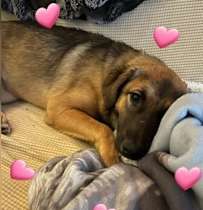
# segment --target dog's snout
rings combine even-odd
[[[122,144],[121,147],[121,153],[124,155],[132,155],[134,152],[132,148],[133,147],[128,146],[130,145]]]
[[[121,154],[126,157],[134,160],[138,160],[142,158],[146,154],[148,150],[143,148],[137,147],[139,148],[136,148],[132,145],[131,144],[127,144],[123,143],[122,145],[121,143],[120,150]]]

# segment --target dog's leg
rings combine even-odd
[[[1,123],[1,133],[5,135],[9,135],[11,133],[12,129],[6,117],[5,113],[1,112],[0,111]]]
[[[1,80],[1,83],[0,88],[1,86],[0,93],[0,102],[3,104],[9,103],[15,101],[17,98],[12,95],[12,94],[8,92],[4,86],[3,80]],[[6,115],[1,110],[0,114],[1,120],[1,133],[7,135],[11,133],[12,129],[10,124],[8,120],[7,119]]]
[[[75,109],[67,109],[62,112],[57,114],[58,113],[47,115],[46,123],[50,124],[57,129],[62,131],[62,132],[72,136],[88,142],[93,143],[98,150],[105,164],[105,165],[110,166],[113,164],[118,162],[118,153],[115,145],[115,141],[114,136],[112,131],[109,127],[104,124],[99,122],[83,112]]]

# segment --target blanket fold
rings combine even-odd
[[[199,167],[203,173],[203,93],[190,93],[192,94],[187,94],[178,99],[169,109],[163,118],[160,125],[157,133],[153,141],[150,151],[159,151],[168,152],[168,154],[164,154],[160,156],[159,160],[169,171],[174,172],[181,167],[186,167],[190,169],[194,167]],[[202,210],[203,208],[203,178],[201,178],[196,185],[193,186],[193,190],[201,205]]]
[[[175,183],[173,175],[171,173],[164,169],[163,165],[160,164],[162,163],[159,163],[158,159],[160,155],[159,153],[151,153],[144,158],[140,161],[138,161],[138,167],[144,172],[157,184],[165,199],[169,207],[169,209],[175,210],[179,210],[183,209],[186,210],[199,209],[198,204],[197,206],[196,201],[194,195],[192,191],[190,191],[183,193],[179,186]]]

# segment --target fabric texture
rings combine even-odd
[[[198,210],[198,208],[191,192],[182,192],[176,184],[173,176],[166,171],[162,166],[159,166],[153,155],[149,155],[142,159],[138,165],[143,170],[121,163],[108,168],[103,167],[98,155],[95,150],[86,150],[75,154],[70,157],[56,157],[47,162],[38,172],[31,184],[29,191],[29,201],[31,210],[80,210],[93,210],[94,206],[99,203],[103,203],[110,208],[114,208],[118,210],[149,210],[153,209],[160,210],[178,210],[182,209],[187,210]],[[159,190],[159,186],[156,185],[152,179],[148,178],[152,176],[155,180],[159,180],[158,184],[162,186],[162,191]],[[148,173],[149,177],[144,174],[146,170]],[[150,168],[154,168],[156,170],[151,170]],[[167,191],[165,189],[167,184]]]
[[[98,23],[107,23],[113,21],[123,13],[133,9],[140,3],[145,0],[113,0],[115,1],[109,0],[60,0],[56,1],[49,1],[60,4],[61,10],[60,17],[63,19],[90,19]],[[37,9],[41,6],[46,7],[46,4],[42,5],[37,2],[39,1],[23,0],[1,0],[1,7],[5,10],[10,12],[16,15],[19,19],[24,21],[27,20],[34,20],[34,15]]]
[[[194,167],[199,167],[203,172],[203,93],[191,93],[185,95],[180,98],[172,105],[164,116],[162,120],[157,133],[153,141],[150,151],[161,151],[168,152],[168,155],[163,155],[162,158],[163,163],[170,171],[175,172],[179,168],[184,166],[190,169]],[[203,179],[201,178],[198,183],[194,185],[193,189],[203,209]]]
[[[200,92],[203,92],[203,87],[202,83],[198,82],[189,81],[185,81],[187,84],[187,86],[190,92],[195,92],[193,93],[198,92],[196,93]]]

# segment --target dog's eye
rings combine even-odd
[[[129,98],[130,102],[132,105],[136,105],[141,101],[142,97],[142,93],[140,92],[131,92],[133,93],[129,93]]]

